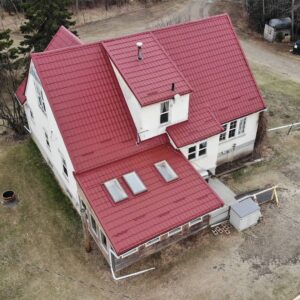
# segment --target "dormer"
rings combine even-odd
[[[161,134],[165,132],[167,127],[184,121],[188,120],[190,94],[192,91],[190,86],[175,64],[168,55],[157,40],[152,33],[143,33],[119,39],[111,40],[103,44],[109,56],[114,71],[138,132],[140,140],[145,140]]]

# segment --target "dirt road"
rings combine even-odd
[[[193,20],[209,16],[209,10],[213,1],[201,0],[175,0],[163,2],[154,6],[146,7],[145,9],[132,12],[108,19],[87,24],[78,28],[79,35],[83,41],[88,42],[120,36],[126,34],[134,33],[172,23],[176,23],[188,20]],[[264,66],[269,72],[279,74],[285,79],[291,79],[300,83],[300,57],[295,57],[288,53],[284,54],[272,50],[271,46],[265,42],[248,39],[244,37],[240,37],[242,46],[250,63],[252,63]]]

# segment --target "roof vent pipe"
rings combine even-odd
[[[143,58],[142,53],[142,49],[143,43],[141,42],[137,42],[136,45],[138,49],[138,60],[142,60]]]
[[[172,89],[171,87],[172,91],[175,91],[175,83],[172,83]]]

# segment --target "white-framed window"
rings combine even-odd
[[[107,239],[104,233],[100,230],[99,229],[100,233],[100,238],[101,246],[105,249],[103,250],[107,251]]]
[[[38,84],[34,83],[36,94],[38,100],[38,104],[41,110],[45,113],[46,113],[46,108],[44,100],[43,93],[41,88]]]
[[[196,145],[193,146],[188,148],[188,159],[190,160],[195,159],[197,154],[196,149]]]
[[[91,223],[91,227],[95,235],[97,236],[97,225],[95,220],[93,216],[91,215],[90,214]]]
[[[243,118],[242,119],[241,118],[239,122],[239,126],[238,133],[239,135],[245,133],[246,119],[247,118]]]
[[[237,124],[237,120],[230,122],[229,126],[229,130],[228,137],[229,139],[233,137],[235,137],[236,133]]]
[[[199,146],[199,150],[198,155],[201,156],[205,155],[207,151],[207,141],[200,143]]]
[[[157,237],[145,243],[146,248],[147,247],[157,243],[160,241],[160,237]]]
[[[159,162],[154,164],[156,169],[157,169],[160,174],[164,179],[167,183],[168,182],[172,181],[178,178],[178,176],[176,173],[168,163],[165,159],[164,161]]]
[[[138,252],[138,247],[135,248],[130,250],[122,255],[120,256],[123,258],[127,257],[137,252]]]
[[[160,108],[160,124],[165,124],[169,122],[169,110],[170,106],[169,101],[164,101],[166,102],[161,103]]]
[[[106,181],[104,184],[104,185],[109,193],[114,202],[117,203],[128,198],[128,196],[124,189],[123,189],[121,185],[117,179],[111,179],[113,180]]]
[[[223,141],[226,140],[227,130],[227,124],[224,124],[223,127],[224,131],[220,134],[219,139],[219,141]]]
[[[188,160],[192,160],[200,157],[206,155],[207,151],[207,141],[204,141],[200,143],[192,146],[188,148]]]
[[[62,163],[63,173],[68,179],[68,170],[66,161],[62,156]]]
[[[203,221],[203,217],[199,217],[195,219],[193,219],[193,220],[189,222],[189,225],[190,227]]]
[[[182,232],[182,226],[175,228],[169,231],[168,233],[168,237],[174,236],[175,235],[181,232]]]
[[[134,195],[136,195],[143,192],[147,190],[146,186],[144,184],[136,172],[133,171],[122,176],[127,184],[131,190]]]
[[[44,132],[46,144],[49,150],[51,149],[50,146],[49,138],[47,133],[45,130]]]

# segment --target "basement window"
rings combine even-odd
[[[167,101],[162,103],[161,102],[160,113],[160,124],[164,124],[169,122],[169,101]]]
[[[159,162],[155,164],[156,169],[157,169],[166,182],[169,182],[174,180],[178,178],[178,176],[165,159],[164,161]]]
[[[191,146],[193,147],[188,148],[188,159],[190,160],[196,158],[196,146]]]
[[[127,198],[128,198],[128,196],[122,187],[117,179],[113,179],[111,180],[104,183],[104,184],[109,193],[115,203],[119,202]]]
[[[123,177],[129,187],[134,195],[141,193],[147,190],[147,189],[142,181],[136,172],[133,172],[123,175]]]
[[[169,231],[168,233],[168,237],[170,237],[179,233],[182,231],[182,226],[181,226],[179,227],[178,227]]]
[[[160,237],[157,237],[145,243],[145,246],[148,247],[159,242],[160,241]]]

